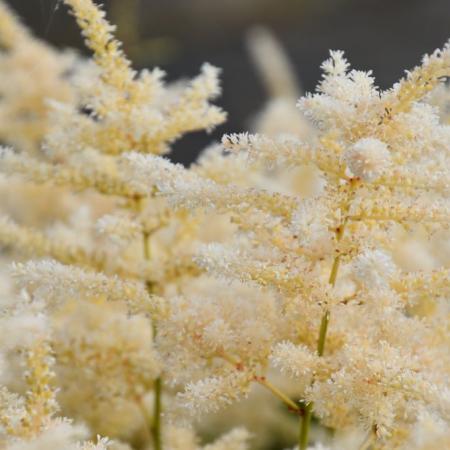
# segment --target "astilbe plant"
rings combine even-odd
[[[287,406],[263,419],[277,423],[299,417],[298,450],[308,448],[313,416],[323,429],[334,430],[334,438],[315,439],[315,449],[423,449],[446,448],[450,442],[450,420],[448,307],[449,283],[448,254],[437,252],[429,270],[405,270],[397,245],[405,235],[418,236],[445,250],[449,217],[449,126],[436,105],[436,94],[450,74],[450,48],[448,44],[422,61],[390,90],[379,91],[370,73],[351,70],[341,51],[332,53],[322,67],[324,74],[316,93],[301,98],[297,105],[310,124],[294,135],[234,133],[208,149],[189,170],[161,156],[170,150],[170,144],[187,132],[212,128],[225,120],[225,113],[209,102],[220,93],[217,68],[205,64],[199,76],[185,85],[166,85],[161,70],[135,72],[112,34],[114,29],[92,0],[66,0],[94,56],[90,60],[62,55],[33,39],[4,4],[0,5],[1,38],[5,44],[0,63],[16,70],[18,86],[26,80],[23,59],[46,55],[41,64],[54,77],[55,93],[42,81],[31,94],[20,88],[1,97],[0,113],[15,124],[14,133],[2,132],[1,139],[14,147],[2,149],[0,170],[18,186],[43,186],[36,193],[56,192],[67,208],[60,217],[22,218],[22,224],[5,216],[0,220],[0,239],[14,284],[2,279],[2,382],[0,418],[2,444],[6,449],[63,448],[125,448],[239,450],[247,448],[248,432],[239,427],[203,448],[185,421],[211,414],[250,395],[257,384]],[[256,407],[246,409],[246,425],[275,403],[257,395]],[[34,194],[23,188],[17,195],[30,211],[42,209]],[[8,111],[16,109],[29,111],[18,119]]]
[[[298,106],[317,124],[318,134],[310,143],[287,137],[276,139],[247,134],[224,136],[222,147],[232,155],[218,156],[216,163],[230,166],[234,158],[241,165],[243,152],[249,165],[264,163],[270,171],[311,163],[317,172],[316,193],[303,199],[268,188],[245,187],[217,175],[218,170],[203,170],[201,176],[160,158],[133,154],[128,156],[141,176],[135,180],[155,179],[157,190],[175,206],[190,209],[212,209],[229,214],[239,230],[233,242],[206,245],[196,258],[198,264],[219,277],[232,279],[277,291],[283,331],[270,340],[260,353],[243,354],[243,342],[237,350],[227,328],[217,330],[221,347],[218,355],[235,369],[188,384],[182,398],[196,410],[215,408],[238,397],[239,388],[244,395],[252,381],[265,384],[303,417],[298,446],[306,449],[310,419],[313,412],[325,424],[335,429],[360,426],[368,431],[367,444],[396,449],[424,414],[432,414],[444,421],[448,419],[448,335],[442,332],[448,317],[440,308],[448,292],[448,269],[442,268],[428,272],[404,273],[397,267],[391,256],[401,229],[414,230],[418,225],[432,237],[448,224],[448,127],[440,123],[435,110],[427,102],[427,96],[449,73],[449,45],[430,56],[391,89],[381,93],[375,86],[370,73],[351,71],[341,52],[333,52],[323,66],[325,74],[316,94],[301,98]],[[295,405],[267,381],[265,374],[269,358],[276,367],[294,378],[301,386],[302,405]],[[423,317],[414,315],[410,309],[424,302],[432,312]],[[276,323],[266,315],[269,323]]]
[[[164,316],[166,308],[157,295],[182,276],[196,275],[198,271],[186,256],[178,252],[176,260],[170,252],[184,246],[187,255],[191,236],[197,226],[181,214],[173,213],[146,191],[136,190],[126,171],[123,153],[131,149],[158,154],[166,152],[169,144],[186,132],[211,128],[223,121],[226,114],[208,102],[220,93],[217,69],[205,63],[200,75],[189,83],[166,86],[161,71],[136,73],[111,34],[114,29],[104,18],[104,14],[91,0],[68,2],[94,55],[91,61],[73,58],[69,74],[66,57],[34,39],[5,4],[1,4],[2,36],[6,44],[1,58],[17,76],[10,80],[18,89],[2,97],[0,110],[20,131],[3,135],[2,140],[15,146],[2,151],[2,172],[12,176],[15,186],[28,183],[43,185],[37,196],[58,187],[58,195],[65,199],[69,217],[58,217],[58,223],[41,216],[45,228],[40,230],[29,226],[30,216],[20,224],[5,216],[1,220],[1,240],[5,248],[43,259],[13,265],[13,278],[28,291],[20,310],[6,303],[4,309],[5,329],[29,335],[32,342],[46,328],[52,331],[45,339],[46,354],[42,353],[42,364],[52,348],[55,358],[48,369],[55,377],[47,377],[45,389],[52,393],[58,387],[58,401],[64,414],[86,423],[91,434],[100,433],[134,442],[161,448],[161,363],[152,344],[157,326],[157,317]],[[87,433],[73,433],[67,422],[63,422],[67,430],[65,441],[45,442],[46,433],[55,433],[50,427],[57,407],[45,411],[32,405],[33,433],[28,433],[20,424],[28,419],[11,393],[3,409],[4,427],[2,440],[8,445],[38,445],[56,447],[72,445]],[[30,352],[31,342],[12,342],[5,331],[1,346],[10,368],[4,379],[14,377],[17,356]],[[33,69],[37,74],[49,72],[54,90],[48,89],[49,80],[36,77],[36,88],[32,95],[24,88],[28,73],[27,65],[40,61]],[[246,433],[238,430],[209,447],[242,442],[247,438]],[[43,208],[42,201],[36,207],[34,195],[22,188],[18,198],[31,210]],[[42,326],[40,316],[29,317],[29,302],[43,305],[47,322]],[[158,262],[149,261],[151,250],[160,248]],[[24,111],[19,123],[10,110]],[[16,391],[26,389],[6,380]],[[197,439],[186,431],[195,449]],[[30,373],[30,383],[39,382]],[[5,297],[18,295],[11,291]],[[42,387],[36,393],[43,396]]]

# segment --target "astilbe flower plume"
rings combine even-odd
[[[190,245],[185,243],[197,232],[197,222],[172,211],[147,190],[136,190],[128,174],[123,174],[124,154],[131,150],[157,154],[168,151],[169,144],[186,132],[211,128],[225,120],[224,111],[208,102],[220,93],[217,69],[205,63],[198,77],[184,85],[165,85],[161,70],[136,72],[113,36],[114,27],[106,21],[104,12],[90,0],[66,1],[76,19],[93,54],[90,60],[70,60],[35,39],[2,2],[0,10],[5,51],[4,60],[16,73],[15,86],[28,80],[26,66],[41,55],[37,68],[52,75],[36,85],[32,96],[18,86],[17,92],[8,91],[0,106],[10,118],[9,106],[19,102],[31,111],[10,138],[5,132],[1,139],[14,147],[1,149],[1,171],[19,186],[26,205],[27,185],[43,186],[41,193],[56,191],[65,201],[66,215],[59,216],[57,222],[40,214],[44,228],[38,230],[29,216],[19,223],[6,216],[1,218],[0,239],[10,257],[16,252],[23,257],[43,258],[13,265],[10,272],[17,285],[25,289],[31,304],[43,305],[47,319],[44,329],[51,330],[44,347],[54,356],[52,376],[40,382],[39,393],[44,390],[54,393],[52,399],[61,406],[63,414],[88,426],[90,430],[73,432],[67,421],[61,422],[61,441],[55,428],[37,426],[48,414],[40,407],[31,407],[33,434],[8,425],[2,438],[9,445],[15,445],[16,435],[27,448],[66,448],[90,434],[98,434],[160,448],[162,435],[161,380],[162,362],[154,345],[157,321],[166,317],[168,304],[159,296],[172,285],[176,287],[182,277],[195,276],[200,272],[189,259]],[[2,342],[10,369],[4,373],[5,383],[13,389],[23,389],[11,380],[15,371],[20,371],[7,333],[15,324],[29,326],[25,308],[9,320]],[[247,433],[239,432],[210,445],[211,450],[226,445],[244,449]],[[26,209],[33,211],[43,206],[30,195]],[[19,408],[20,398],[8,394],[12,409]],[[185,253],[174,259],[170,250],[178,248]],[[45,434],[47,429],[55,436],[54,442]],[[172,448],[187,448],[175,441]],[[99,447],[113,444],[100,440]],[[74,61],[68,77],[68,62]],[[14,298],[19,292],[14,290],[9,295]],[[52,82],[53,91],[44,81]],[[154,250],[159,259],[151,258]],[[56,414],[56,407],[48,415]]]
[[[250,434],[240,426],[204,446],[187,422],[210,415],[253,395],[256,384],[287,406],[286,411],[301,420],[297,449],[308,448],[312,418],[335,431],[335,438],[309,448],[425,449],[448,446],[450,410],[448,332],[449,260],[445,255],[449,218],[449,124],[434,96],[450,73],[450,45],[433,53],[389,90],[378,90],[371,73],[351,70],[342,52],[334,51],[322,66],[324,74],[316,92],[300,98],[294,122],[303,124],[298,133],[243,133],[224,136],[221,144],[211,145],[189,169],[165,159],[172,143],[187,132],[210,129],[224,121],[226,113],[209,102],[221,94],[217,69],[205,63],[199,76],[181,86],[165,84],[161,70],[134,71],[103,11],[91,0],[64,0],[81,28],[92,59],[68,58],[34,39],[5,5],[0,4],[0,37],[5,48],[0,64],[17,72],[12,92],[0,78],[0,113],[14,118],[13,133],[0,130],[0,139],[10,146],[1,150],[0,171],[22,189],[17,193],[30,216],[18,221],[4,215],[0,219],[0,240],[5,250],[9,282],[2,282],[0,349],[0,440],[6,449],[67,448],[144,448],[180,450],[246,450]],[[404,265],[406,250],[398,245],[405,236],[418,236],[440,250],[424,270],[416,260]],[[259,416],[280,425],[292,418],[278,407],[264,416],[268,398],[256,391],[256,407],[240,406],[247,424]],[[26,187],[32,185],[53,193],[65,203],[64,214],[47,216]],[[26,79],[26,65],[41,53],[39,71],[50,72],[54,91],[42,79],[31,93],[20,88]],[[295,86],[291,87],[279,107],[287,112]],[[18,120],[9,112],[19,107],[31,112]],[[266,40],[257,55],[278,50]],[[22,217],[9,205],[13,218]],[[252,431],[263,434],[259,423]]]
[[[197,258],[199,264],[214,275],[275,292],[284,328],[271,342],[271,362],[301,385],[303,423],[299,438],[300,448],[306,448],[310,418],[313,413],[325,424],[336,429],[362,427],[368,434],[367,439],[384,448],[397,448],[425,410],[447,421],[449,411],[447,341],[441,331],[447,318],[446,314],[413,315],[410,310],[420,302],[437,305],[448,295],[449,270],[443,267],[430,272],[404,272],[394,263],[396,236],[401,229],[411,232],[419,227],[431,237],[447,227],[449,222],[448,126],[440,122],[436,110],[427,103],[427,95],[450,74],[450,49],[448,45],[424,58],[422,63],[391,89],[379,91],[370,73],[350,70],[342,52],[331,52],[331,57],[323,65],[324,77],[315,94],[307,94],[297,105],[317,126],[319,134],[306,142],[288,137],[273,138],[246,134],[224,136],[222,161],[227,165],[235,158],[240,165],[245,154],[251,172],[253,165],[265,164],[270,171],[313,163],[323,181],[319,190],[306,199],[270,187],[248,187],[218,178],[213,171],[188,171],[158,157],[132,154],[127,158],[142,180],[155,179],[157,190],[175,207],[197,210],[203,208],[229,214],[239,231],[233,242],[204,246]],[[236,371],[225,378],[203,378],[195,385],[189,384],[183,398],[189,398],[197,411],[201,409],[199,401],[205,402],[205,410],[233,401],[240,383],[242,395],[246,395],[249,382],[266,382],[267,354],[255,364],[252,358],[243,358],[236,349],[222,355]],[[222,344],[226,349],[227,333],[221,329]]]

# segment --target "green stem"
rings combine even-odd
[[[313,402],[309,402],[304,409],[304,415],[301,421],[299,439],[299,450],[306,450],[308,445],[308,439],[311,420],[312,416]],[[324,355],[326,338],[330,319],[330,314],[329,310],[326,310],[321,319],[319,335],[317,346],[317,353],[320,358]],[[336,282],[340,263],[340,256],[336,256],[334,259],[329,278],[329,285],[334,286]],[[340,241],[343,235],[346,222],[344,222],[336,231],[336,237],[338,242]]]
[[[299,450],[306,450],[308,445],[308,439],[310,426],[312,415],[313,402],[309,402],[306,406],[304,410],[304,414],[301,421],[299,439]],[[320,357],[324,355],[326,337],[329,323],[330,319],[330,314],[328,310],[327,310],[322,317],[321,322],[317,347],[317,352]],[[337,263],[336,267],[339,265]]]
[[[264,378],[257,379],[257,381],[260,385],[261,385],[268,389],[273,394],[280,399],[292,410],[298,413],[302,413],[303,414],[302,408],[276,387]]]
[[[313,405],[311,401],[305,406],[304,410],[304,414],[301,423],[299,437],[299,450],[306,450],[308,446],[309,438],[309,434],[310,424],[312,416],[312,407]]]
[[[324,353],[326,337],[330,318],[330,314],[327,310],[322,317],[321,322],[319,336],[317,351],[317,352],[319,356],[323,356]]]
[[[161,399],[162,395],[162,378],[158,377],[155,381],[154,386],[154,402],[153,406],[154,412],[154,417],[152,429],[152,433],[154,446],[154,450],[162,450],[161,422],[162,408],[162,403]]]
[[[330,275],[329,280],[329,284],[333,286],[335,285],[337,277],[339,267],[340,263],[340,258],[338,255],[334,260]]]
[[[162,390],[163,384],[162,377],[160,376],[154,380],[154,390],[153,413],[152,436],[153,438],[154,450],[162,450],[162,432],[161,430],[162,426],[161,422],[162,412]],[[157,328],[155,323],[153,323],[153,338],[157,337]]]
[[[299,414],[303,414],[303,408],[300,406],[274,385],[270,382],[269,382],[265,376],[260,377],[256,375],[253,380],[270,391],[274,395],[284,402],[289,408],[291,410]],[[217,352],[215,356],[223,359],[232,365],[237,368],[238,366],[242,370],[244,369],[244,365],[238,360],[222,351],[223,352]]]

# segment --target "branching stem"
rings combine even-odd
[[[280,399],[292,410],[302,415],[303,415],[303,409],[285,394],[281,391],[264,377],[254,380],[269,390],[273,394]]]
[[[303,415],[303,408],[291,399],[284,393],[270,382],[269,382],[265,376],[255,376],[253,380],[270,391],[274,395],[284,402],[288,407],[292,411],[296,412],[298,414]],[[223,359],[240,370],[244,370],[245,368],[243,364],[234,357],[223,352],[220,352],[214,355]]]
[[[313,403],[309,402],[304,409],[304,414],[301,421],[299,436],[299,450],[307,450],[309,433],[312,416]],[[324,355],[326,338],[330,319],[330,313],[328,309],[324,312],[321,321],[317,346],[317,353],[320,357]],[[340,263],[340,255],[337,255],[334,259],[329,278],[329,285],[334,286],[337,279]],[[345,219],[335,231],[337,243],[341,240],[343,236],[347,220]]]

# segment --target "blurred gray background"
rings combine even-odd
[[[329,49],[343,49],[355,69],[373,69],[378,85],[384,88],[388,87],[403,74],[403,70],[417,64],[423,54],[443,45],[450,35],[450,0],[107,0],[102,2],[109,14],[109,18],[118,25],[118,36],[137,67],[159,66],[168,72],[170,79],[195,75],[203,61],[207,61],[222,68],[224,93],[218,102],[229,114],[228,122],[210,135],[196,133],[185,137],[175,145],[174,160],[189,163],[203,147],[226,132],[245,131],[251,117],[264,105],[267,95],[246,50],[245,41],[246,34],[253,25],[265,25],[280,39],[293,63],[304,90],[313,90],[320,75],[319,65],[327,56]],[[12,6],[37,35],[57,46],[83,48],[83,44],[73,19],[59,0],[8,0]]]

